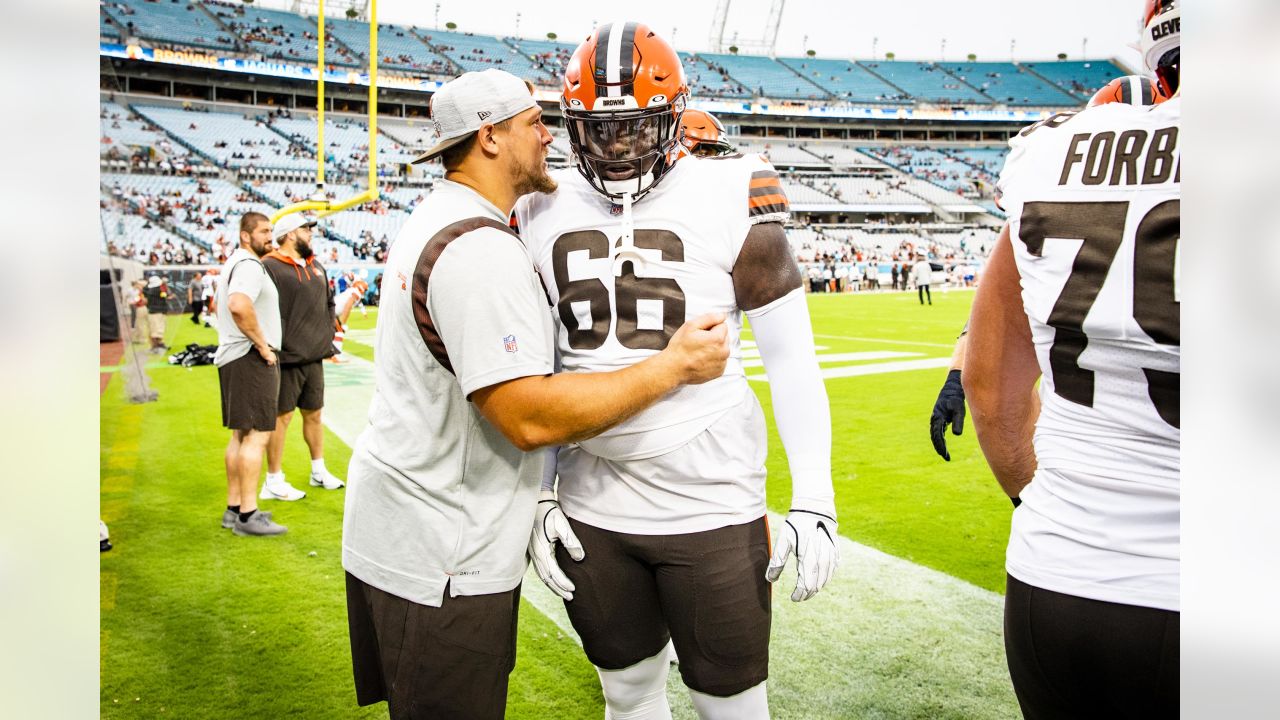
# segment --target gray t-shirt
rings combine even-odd
[[[252,350],[253,344],[236,324],[229,308],[228,298],[235,293],[244,294],[252,300],[258,323],[269,346],[278,350],[281,344],[282,330],[278,291],[258,257],[248,250],[242,247],[235,250],[222,269],[221,276],[226,279],[218,285],[217,299],[217,325],[219,344],[215,357],[215,366],[222,366],[242,357]]]
[[[505,215],[478,194],[460,184],[444,181],[415,210],[393,244],[386,265],[375,342],[375,389],[367,427],[356,444],[349,469],[343,531],[343,567],[362,581],[415,603],[439,607],[447,584],[451,596],[505,592],[519,585],[526,568],[525,552],[540,485],[543,453],[521,453],[468,400],[475,390],[520,377],[553,373],[554,341],[551,311],[525,246],[507,229]]]
[[[202,298],[203,288],[203,280],[199,279],[193,278],[189,285],[191,302],[198,302]]]

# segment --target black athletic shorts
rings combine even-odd
[[[686,686],[699,692],[727,698],[767,680],[771,605],[770,586],[764,576],[770,555],[767,519],[763,519],[703,532],[674,535],[639,535],[607,531],[570,519],[570,524],[585,550],[584,561],[574,562],[561,545],[556,547],[558,564],[575,585],[574,600],[565,603],[570,620],[581,639],[589,661],[606,670],[622,669],[658,654],[670,638],[679,657],[679,669]]]
[[[286,414],[298,408],[305,410],[317,410],[322,408],[324,403],[324,372],[322,361],[293,365],[281,365],[280,386],[277,413]]]
[[[387,700],[391,720],[448,718],[462,720],[501,719],[505,714],[508,680],[515,663],[520,588],[496,594],[450,597],[447,587],[441,608],[421,605],[380,590],[346,572],[348,620],[357,702],[360,707]]]
[[[269,366],[256,349],[251,349],[247,354],[218,368],[221,396],[222,420],[225,427],[235,430],[271,431],[275,429],[280,381],[279,365]]]
[[[1027,720],[1093,718],[1177,718],[1179,714],[1179,612],[1093,600],[1037,588],[1008,575],[1004,623],[1006,653],[1011,677],[1024,716]]]

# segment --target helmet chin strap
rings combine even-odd
[[[632,192],[622,192],[622,236],[613,248],[612,268],[615,276],[621,276],[623,272],[623,263],[629,260],[632,264],[632,273],[637,275],[636,271],[643,268],[645,261],[634,243],[634,220],[632,208],[633,202]]]

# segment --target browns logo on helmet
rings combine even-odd
[[[734,153],[735,149],[726,139],[727,134],[722,123],[711,113],[694,109],[686,109],[680,121],[681,130],[680,141],[691,154],[701,156],[722,156]]]
[[[1142,19],[1143,31],[1140,41],[1140,48],[1146,67],[1155,74],[1163,94],[1171,98],[1178,91],[1180,76],[1179,70],[1180,54],[1180,0],[1146,0]]]
[[[1158,104],[1168,99],[1154,79],[1139,75],[1130,75],[1114,79],[1097,91],[1088,102],[1088,107],[1118,102],[1135,105],[1146,106]]]
[[[620,21],[599,26],[574,52],[564,71],[561,103],[577,168],[594,188],[614,201],[629,193],[635,200],[654,188],[673,165],[679,153],[679,123],[689,93],[681,61],[675,50],[643,23]]]

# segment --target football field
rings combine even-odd
[[[956,334],[965,321],[972,291],[935,292],[933,307],[921,307],[908,292],[809,297],[833,420],[833,464],[843,560],[836,579],[806,604],[789,602],[794,575],[789,569],[775,592],[769,684],[772,716],[779,718],[1007,718],[1019,715],[1004,666],[1001,633],[1004,546],[1011,507],[988,472],[969,427],[961,438],[948,436],[952,463],[936,457],[928,440],[927,422]],[[238,538],[217,526],[226,496],[222,457],[226,435],[219,422],[217,377],[213,367],[185,369],[153,361],[149,371],[159,402],[129,406],[118,376],[106,388],[101,405],[101,504],[117,548],[101,556],[101,708],[103,717],[228,717],[251,713],[266,717],[385,717],[384,706],[356,709],[350,673],[340,551],[343,491],[312,490],[300,503],[264,502],[290,531],[277,539]],[[561,603],[530,573],[523,588],[517,668],[512,676],[507,715],[512,718],[600,718],[604,711],[594,670],[582,655]],[[347,349],[353,361],[326,368],[326,461],[342,478],[372,393],[372,333],[376,312],[353,314]],[[769,504],[771,513],[785,513],[791,496],[785,455],[770,421]],[[292,424],[284,467],[294,485],[305,486],[307,458],[299,423]],[[169,320],[169,345],[217,342],[213,332],[176,315]],[[747,372],[769,418],[769,383],[745,334]],[[674,668],[669,692],[676,717],[694,717]]]

